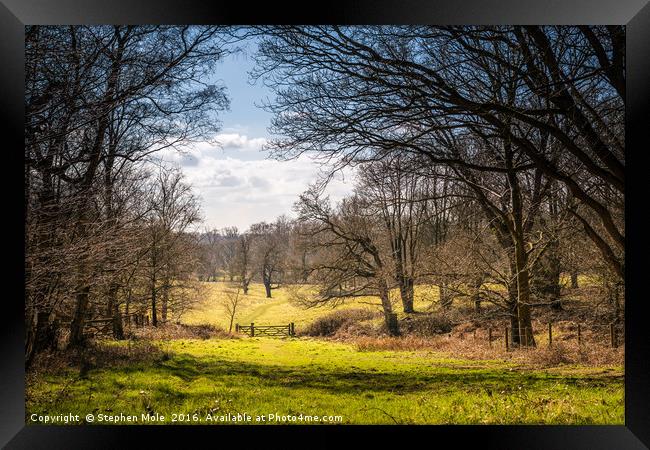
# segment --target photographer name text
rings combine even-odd
[[[84,415],[70,413],[51,415],[34,413],[30,415],[30,421],[34,423],[47,424],[99,423],[106,424],[129,423],[138,424],[167,423],[221,423],[225,424],[248,423],[298,423],[302,422],[313,423],[343,423],[343,417],[339,415],[329,415],[287,414],[274,413],[255,415],[244,413],[213,414],[183,413],[167,415],[143,413],[139,415],[126,414],[92,413]]]

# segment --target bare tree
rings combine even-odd
[[[409,26],[356,27],[317,26],[264,28],[258,59],[259,72],[278,94],[268,107],[275,115],[272,128],[281,136],[268,145],[273,154],[284,159],[308,152],[324,159],[339,158],[339,165],[381,159],[389,152],[408,152],[425,156],[432,163],[462,166],[475,170],[504,173],[505,168],[479,163],[472,158],[460,160],[443,141],[451,134],[467,130],[498,138],[527,157],[529,164],[566,186],[582,208],[574,211],[612,269],[622,277],[624,273],[623,197],[624,181],[623,113],[624,35],[623,27],[445,27]],[[513,97],[493,95],[503,91],[492,88],[496,78],[518,86]],[[547,148],[560,147],[564,150],[561,160]],[[548,134],[549,146],[540,145],[540,134]]]
[[[287,252],[287,243],[289,228],[288,220],[284,217],[280,217],[273,223],[267,223],[263,222],[250,226],[250,233],[255,240],[255,260],[260,274],[261,280],[265,288],[267,298],[271,298],[272,294],[272,290],[277,289],[280,285],[284,276]]]
[[[217,281],[217,269],[219,265],[219,251],[218,247],[220,235],[219,231],[214,229],[210,230],[206,229],[199,237],[199,242],[201,250],[201,263],[202,269],[199,276],[200,280],[211,281]]]
[[[150,242],[150,263],[149,267],[152,325],[158,326],[158,303],[159,293],[161,300],[160,309],[162,322],[167,321],[170,293],[175,287],[175,283],[180,279],[189,279],[191,272],[187,270],[193,265],[188,263],[187,257],[196,254],[196,251],[187,251],[187,241],[185,233],[188,228],[199,221],[199,205],[191,190],[190,186],[184,183],[180,173],[171,171],[161,171],[156,180],[152,211],[149,216]]]
[[[319,292],[316,298],[307,302],[307,307],[325,303],[336,304],[355,297],[374,296],[379,298],[388,331],[392,335],[400,334],[390,295],[392,274],[383,257],[386,253],[380,249],[378,242],[377,224],[373,216],[366,213],[364,200],[356,196],[343,200],[337,209],[333,210],[327,199],[320,198],[317,189],[313,188],[301,196],[296,206],[300,221],[309,225],[307,229],[312,237],[311,244],[313,248],[320,250],[310,270],[319,288]]]
[[[123,173],[157,151],[210,137],[218,128],[213,112],[224,109],[228,103],[222,88],[201,82],[222,56],[224,43],[215,27],[133,26],[31,26],[26,28],[25,156],[26,162],[26,275],[27,360],[42,347],[42,335],[56,323],[70,320],[70,346],[80,345],[84,338],[84,324],[99,306],[115,317],[114,335],[121,335],[117,318],[119,312],[120,270],[127,258],[140,259],[140,248],[127,246],[113,247],[117,228],[124,230],[130,219],[119,198]],[[104,297],[109,304],[99,305]]]
[[[395,278],[399,287],[404,313],[414,313],[414,286],[419,274],[419,258],[421,250],[421,227],[426,209],[426,193],[422,189],[426,180],[414,173],[408,166],[408,159],[402,155],[396,155],[361,167],[360,172],[361,183],[358,188],[359,194],[367,200],[371,211],[375,209],[382,218],[386,236],[389,241],[390,253],[394,267]]]
[[[240,243],[239,238],[239,232],[237,227],[227,227],[220,230],[219,249],[219,253],[221,266],[231,283],[234,280],[235,276],[239,275],[237,267],[237,255]]]
[[[253,242],[253,235],[249,233],[242,233],[239,237],[237,242],[236,265],[239,276],[242,289],[244,295],[248,295],[249,286],[253,276],[252,265],[252,250],[251,246]]]
[[[222,304],[225,311],[229,320],[229,333],[233,333],[232,332],[233,323],[237,313],[237,309],[239,305],[241,299],[241,295],[242,287],[240,283],[231,283],[223,292]]]

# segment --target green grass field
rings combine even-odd
[[[278,339],[241,336],[237,339],[173,339],[165,341],[103,342],[101,348],[133,356],[114,358],[115,362],[97,364],[84,374],[74,364],[38,373],[27,379],[27,423],[32,423],[31,415],[79,414],[82,422],[86,414],[135,415],[142,424],[142,414],[161,414],[165,419],[158,423],[202,424],[234,422],[224,419],[241,414],[249,414],[251,423],[324,423],[334,421],[351,424],[624,424],[624,372],[622,366],[581,366],[561,365],[544,369],[532,369],[519,360],[471,360],[431,350],[409,351],[359,351],[354,342],[346,343],[302,337]],[[272,299],[265,299],[261,284],[253,284],[249,296],[244,297],[235,321],[244,324],[282,324],[294,321],[298,330],[332,308],[304,309],[292,302],[289,289],[274,290]],[[227,329],[228,322],[220,301],[225,283],[205,283],[207,294],[203,303],[182,320],[188,324],[213,324]],[[423,310],[437,300],[437,289],[418,287],[416,294],[416,309]],[[268,421],[269,414],[292,417],[319,416],[319,421]],[[346,303],[338,308],[376,308],[374,299],[362,299]],[[320,416],[341,416],[337,419],[322,420]],[[267,421],[256,421],[264,415]]]
[[[621,368],[570,368],[540,371],[526,370],[512,363],[453,359],[446,355],[426,352],[357,351],[352,345],[308,339],[243,338],[239,339],[179,340],[159,344],[165,353],[151,361],[93,369],[81,378],[78,370],[44,376],[29,386],[28,421],[31,414],[95,414],[159,414],[165,417],[164,423],[207,423],[206,418],[248,413],[254,424],[257,416],[273,414],[281,415],[341,416],[341,423],[362,424],[471,424],[623,424],[623,373]],[[174,414],[189,418],[188,422],[173,422]]]

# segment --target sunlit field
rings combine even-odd
[[[235,322],[246,326],[252,322],[260,325],[271,324],[285,324],[293,321],[297,328],[307,325],[316,318],[335,310],[358,308],[365,308],[375,311],[380,311],[379,299],[371,297],[363,297],[347,300],[342,304],[335,306],[322,306],[311,308],[305,308],[298,304],[292,296],[293,291],[297,289],[302,293],[308,293],[313,292],[314,288],[310,286],[292,287],[283,287],[273,290],[271,299],[266,298],[264,288],[261,283],[251,283],[248,295],[241,294],[241,303],[238,307]],[[182,316],[181,321],[188,324],[210,324],[219,326],[227,329],[230,321],[224,312],[223,301],[223,291],[229,288],[226,282],[203,283],[206,295],[195,307],[196,308]],[[424,310],[431,307],[438,298],[437,288],[429,287],[417,287],[415,305],[416,309]]]
[[[147,348],[142,360],[93,369],[82,377],[74,369],[45,376],[29,387],[27,414],[55,414],[75,411],[84,416],[88,413],[109,415],[120,412],[141,418],[142,414],[165,416],[159,423],[217,424],[224,423],[245,423],[236,419],[237,415],[249,415],[254,424],[257,416],[340,416],[314,421],[320,423],[382,424],[623,424],[623,367],[580,368],[568,367],[534,371],[516,363],[491,360],[477,361],[454,358],[441,353],[422,351],[360,351],[353,345],[302,338],[246,338],[239,339],[177,340],[156,343],[157,352]],[[286,423],[307,424],[304,420],[279,419],[261,423]],[[135,356],[140,351],[135,347],[130,350]]]
[[[295,324],[300,337],[272,338],[222,334],[206,339],[140,339],[125,342],[99,341],[87,366],[81,369],[75,364],[35,372],[28,381],[27,415],[57,415],[68,411],[109,417],[117,412],[136,417],[143,423],[190,424],[256,423],[445,424],[622,424],[624,419],[624,371],[618,348],[619,363],[570,362],[551,352],[543,328],[536,336],[540,350],[505,351],[499,341],[487,346],[484,329],[474,336],[455,333],[433,338],[373,338],[331,339],[300,336],[301,329],[322,316],[335,311],[364,308],[379,310],[373,298],[360,298],[336,307],[306,309],[293,301],[295,288],[274,289],[272,299],[265,298],[263,285],[254,283],[242,301],[234,322],[242,324]],[[221,301],[228,283],[222,282],[205,283],[205,299],[181,321],[188,325],[209,325],[227,329],[228,321]],[[437,288],[419,285],[416,290],[416,310],[423,311],[437,307]],[[553,348],[562,352],[582,353],[558,329],[556,340],[569,342]],[[586,288],[597,281],[583,276],[579,282]],[[371,320],[373,326],[381,327],[382,319]],[[577,304],[586,301],[576,296]]]
[[[345,302],[333,306],[329,305],[307,308],[296,302],[294,292],[297,291],[303,294],[313,293],[315,288],[311,286],[286,286],[272,290],[272,299],[266,298],[264,287],[261,283],[251,283],[248,295],[241,295],[234,323],[248,325],[253,322],[259,325],[295,323],[297,330],[319,317],[335,310],[365,308],[374,311],[382,311],[377,297],[363,297],[345,300]],[[229,324],[229,319],[224,311],[223,299],[224,291],[230,288],[226,280],[216,282],[203,282],[203,295],[195,306],[181,317],[181,322],[194,325],[203,324],[211,324],[227,329]],[[438,307],[439,293],[437,286],[416,285],[415,291],[414,307],[416,311],[428,311]],[[599,281],[594,276],[580,275],[579,282],[582,287],[595,286]],[[399,293],[396,288],[391,293],[395,306],[395,310],[399,317],[405,315],[398,309]],[[472,306],[467,298],[460,298],[455,302],[455,306]],[[563,275],[562,284],[568,284],[568,276]],[[578,296],[574,299],[579,302],[585,300]],[[496,285],[490,288],[497,289]]]

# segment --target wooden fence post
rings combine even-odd
[[[290,334],[291,336],[295,336],[295,325],[292,321],[290,324]]]
[[[492,329],[490,326],[488,329],[488,338],[489,346],[491,349],[492,333]]]
[[[508,334],[508,328],[506,325],[505,330],[505,334],[504,332],[505,339],[505,343],[506,351],[510,350],[509,349]]]
[[[254,337],[254,324],[252,321],[250,327],[251,325],[250,336],[253,337]]]
[[[578,344],[580,347],[581,343],[581,326],[579,323],[577,327],[577,332]]]
[[[552,345],[552,324],[550,321],[548,324],[549,346],[550,348]]]
[[[238,332],[239,334],[239,324],[237,323],[235,329],[237,334]]]

